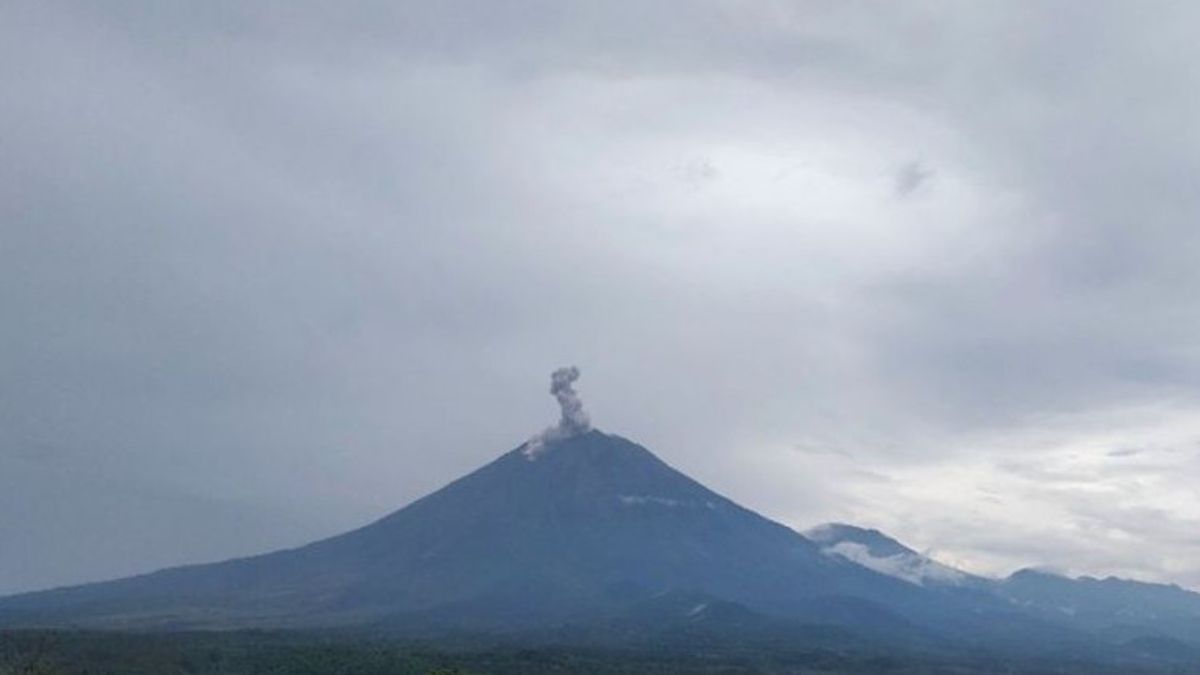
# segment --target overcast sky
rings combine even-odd
[[[294,546],[376,519],[518,445],[558,416],[547,388],[553,368],[576,363],[584,373],[577,386],[597,428],[634,439],[719,492],[799,530],[832,519],[877,527],[947,563],[998,576],[1028,565],[1200,585],[1200,48],[1194,39],[1200,8],[1183,2],[577,2],[56,2],[11,0],[0,6],[0,594]]]

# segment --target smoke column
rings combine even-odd
[[[585,433],[591,429],[590,419],[583,407],[582,402],[572,385],[581,376],[578,367],[572,366],[557,369],[552,373],[550,392],[558,401],[561,411],[561,416],[558,424],[545,430],[532,438],[526,444],[523,454],[532,459],[545,448],[546,444],[561,440]]]
[[[584,433],[590,430],[590,420],[583,408],[582,401],[571,385],[581,376],[578,367],[572,366],[567,368],[560,368],[552,373],[550,393],[556,397],[561,409],[561,418],[559,424],[559,428],[566,432],[568,436]]]

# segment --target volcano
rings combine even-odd
[[[701,594],[769,615],[837,623],[873,623],[892,613],[882,606],[920,600],[912,586],[825,552],[805,537],[732,502],[667,465],[648,450],[624,438],[589,429],[558,440],[534,439],[437,491],[365,527],[299,548],[218,563],[175,568],[120,580],[20,595],[0,600],[0,620],[9,624],[143,629],[373,627],[486,631],[536,629],[601,619],[667,594]]]
[[[952,644],[1027,653],[1131,659],[1177,659],[1200,648],[1200,596],[1178,587],[1022,572],[1004,580],[979,577],[942,565],[878,531],[837,523],[810,530],[807,537],[741,506],[694,481],[631,440],[594,429],[572,387],[579,370],[570,368],[554,372],[551,389],[563,412],[559,422],[477,470],[365,527],[298,548],[216,563],[173,568],[141,576],[0,598],[0,628],[71,628],[151,631],[262,629],[334,630],[429,638],[488,635],[520,643],[548,641],[658,649],[671,645],[775,649],[796,646],[941,650]]]
[[[1145,640],[1167,640],[1194,649],[1200,597],[1178,588],[1108,580],[1073,580],[1021,572],[1007,580],[984,579],[939,565],[877,531],[837,524],[815,529],[807,537],[736,504],[682,474],[636,443],[590,428],[569,434],[543,433],[441,489],[365,527],[294,549],[216,563],[173,568],[137,577],[0,598],[0,628],[29,627],[153,631],[267,629],[362,631],[423,638],[488,635],[504,639],[652,647],[675,645],[861,645],[930,649],[977,644],[1018,652],[1093,654],[1096,649],[1145,652]],[[1064,614],[1062,606],[1087,609]]]

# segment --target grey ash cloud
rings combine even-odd
[[[1200,74],[1193,66],[1200,9],[1187,3],[975,2],[944,6],[810,2],[346,2],[89,3],[16,0],[0,5],[0,511],[0,576],[0,593],[86,580],[300,544],[374,518],[477,466],[544,424],[545,395],[528,375],[568,359],[588,365],[588,404],[610,430],[640,441],[718,491],[799,528],[825,521],[864,522],[976,571],[1001,572],[1037,563],[1200,585],[1200,506],[1190,478],[1200,472],[1199,229],[1195,227]],[[1109,458],[1111,448],[1156,449]]]
[[[580,371],[576,366],[559,368],[552,373],[550,391],[560,406],[561,416],[559,428],[569,435],[576,435],[588,432],[591,428],[590,418],[583,407],[582,401],[573,387],[573,383],[579,379]]]
[[[558,423],[533,437],[525,444],[524,453],[531,458],[535,458],[548,444],[588,432],[591,428],[590,417],[584,409],[582,401],[573,387],[574,382],[580,378],[580,370],[574,366],[556,369],[551,375],[551,384],[549,392],[554,396],[560,408],[560,419]]]

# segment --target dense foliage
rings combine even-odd
[[[1150,673],[1189,672],[1185,667],[1123,667],[1106,669],[1085,661],[1026,661],[982,655],[890,654],[843,652],[815,649],[791,651],[782,648],[774,652],[727,650],[713,652],[698,644],[691,649],[637,650],[556,647],[524,648],[498,646],[449,647],[329,636],[252,632],[234,633],[138,634],[78,632],[0,631],[0,675],[445,675],[475,673],[529,674],[550,673],[942,673]]]

